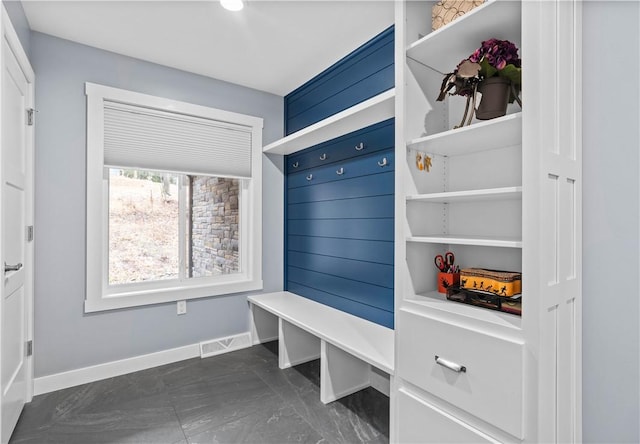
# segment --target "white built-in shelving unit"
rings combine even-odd
[[[396,372],[392,387],[392,442],[580,442],[580,311],[579,270],[580,204],[579,89],[580,5],[573,1],[489,1],[434,32],[430,28],[432,2],[396,2],[396,282]],[[511,40],[520,48],[525,81],[522,93],[524,109],[510,104],[506,116],[459,127],[466,99],[449,95],[444,102],[436,102],[442,79],[486,40],[492,38]],[[451,301],[437,291],[438,272],[432,260],[447,251],[454,252],[457,265],[523,272],[522,316]],[[415,160],[429,157],[429,168],[419,168]],[[548,22],[552,32],[539,25]]]
[[[404,91],[407,96],[404,120],[404,145],[407,155],[405,181],[401,195],[405,198],[407,230],[403,241],[407,243],[409,270],[416,270],[403,290],[406,300],[415,301],[414,294],[434,292],[437,286],[437,269],[432,264],[433,256],[453,250],[460,266],[492,268],[520,271],[522,266],[522,111],[513,105],[506,116],[486,121],[474,121],[471,125],[457,128],[465,98],[448,96],[444,102],[435,102],[445,72],[451,72],[460,61],[469,56],[482,41],[492,37],[507,39],[521,45],[521,7],[519,2],[489,2],[473,10],[456,21],[422,37],[419,29],[413,36],[417,41],[406,41],[406,79]],[[433,159],[429,171],[417,169],[413,158],[419,153]],[[458,310],[468,312],[470,308],[457,303],[451,303],[451,312]],[[486,309],[470,307],[481,314]]]

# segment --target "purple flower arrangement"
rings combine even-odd
[[[518,55],[518,49],[515,44],[507,40],[500,40],[493,38],[486,41],[483,41],[481,47],[468,57],[469,62],[480,64],[480,68],[478,75],[482,79],[498,76],[508,78],[515,85],[519,86],[521,83],[521,60]]]
[[[518,49],[516,45],[506,40],[500,40],[493,38],[486,41],[483,41],[481,47],[477,49],[468,59],[472,62],[479,63],[486,61],[489,66],[493,67],[498,71],[503,70],[508,64],[512,64],[517,68],[521,68],[521,61],[518,55]]]
[[[509,79],[513,85],[515,95],[519,94],[521,83],[521,60],[518,55],[518,48],[511,41],[492,38],[482,42],[481,46],[477,49],[466,59],[462,60],[453,72],[446,75],[443,81],[438,101],[444,100],[446,93],[468,97],[472,94],[477,84],[482,80],[497,76]],[[514,101],[517,97],[512,95],[510,102]]]

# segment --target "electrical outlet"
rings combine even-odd
[[[177,301],[177,314],[179,315],[186,314],[187,309],[186,306],[186,300],[180,300],[182,301]]]

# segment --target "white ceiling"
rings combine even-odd
[[[55,0],[39,1],[23,0],[23,6],[30,25],[33,30],[110,51],[284,96],[393,23],[393,1],[317,1],[291,0],[287,1],[251,0],[241,12],[230,12],[223,9],[217,0],[199,1],[59,1]]]

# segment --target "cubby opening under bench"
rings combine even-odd
[[[390,380],[394,373],[394,331],[388,328],[287,291],[250,296],[248,300],[251,306],[252,324],[252,344],[256,344],[278,340],[279,368],[284,369],[320,358],[320,387],[321,401],[326,404],[371,386],[388,396]]]

